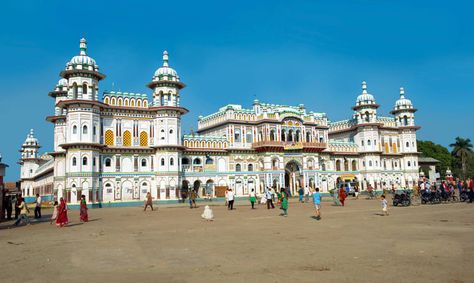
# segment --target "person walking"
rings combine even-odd
[[[88,211],[86,202],[85,197],[85,195],[81,195],[80,208],[80,221],[83,222],[88,222]]]
[[[36,194],[35,206],[34,215],[35,213],[35,218],[41,218],[41,202],[42,200],[40,195],[38,194]]]
[[[251,205],[252,209],[256,209],[255,208],[254,206],[257,199],[256,198],[256,194],[254,189],[251,189],[251,192],[249,194],[249,198]]]
[[[304,198],[304,190],[301,186],[298,191],[299,198],[299,202],[304,203],[303,196]]]
[[[319,220],[321,219],[321,211],[320,213],[321,205],[321,196],[319,190],[319,188],[316,188],[312,195],[313,201],[313,202],[315,209],[316,219]]]
[[[283,213],[279,215],[286,217],[288,216],[288,195],[285,189],[283,188],[282,187],[281,192],[278,196],[279,196],[280,208],[283,212]]]
[[[55,201],[54,200],[53,213],[50,220],[50,224],[51,224],[56,221],[58,214],[58,203],[59,202]]]
[[[385,195],[381,195],[381,200],[382,210],[383,214],[381,215],[388,216],[388,203],[385,197]]]
[[[18,207],[20,210],[20,214],[17,220],[15,221],[14,225],[17,226],[20,222],[24,222],[26,225],[30,225],[31,224],[28,216],[29,210],[26,203],[25,203],[24,199],[19,200],[21,201],[19,207]]]
[[[63,197],[60,198],[60,203],[58,209],[58,216],[56,220],[56,223],[57,227],[61,228],[68,224],[67,207],[67,205]]]
[[[7,196],[6,199],[5,208],[6,206],[6,214],[7,220],[11,220],[12,218],[12,208],[13,210],[12,198],[11,196]]]
[[[359,188],[357,184],[354,186],[354,191],[355,199],[358,199],[359,193]]]
[[[189,197],[190,206],[191,210],[193,208],[197,208],[196,202],[197,194],[196,190],[193,189],[191,192],[191,193]]]
[[[267,209],[270,209],[270,206],[273,210],[275,207],[273,203],[273,192],[269,189],[267,188],[266,192],[265,190],[265,195],[266,199]]]
[[[153,208],[153,203],[152,198],[153,200],[151,193],[149,192],[148,191],[146,195],[145,204],[144,211],[146,211],[147,207],[150,206],[153,212],[154,209]]]
[[[341,185],[338,193],[339,199],[340,202],[342,206],[344,206],[344,202],[346,198],[346,192],[344,188],[344,185]]]
[[[228,198],[228,210],[233,210],[234,198],[235,198],[234,191],[233,193],[232,189],[229,189],[228,196],[227,194]]]
[[[21,209],[19,207],[21,203],[22,199],[22,196],[21,195],[17,195],[16,197],[15,204],[15,220],[18,219],[18,218],[20,214]]]
[[[309,202],[309,198],[310,190],[308,186],[305,186],[304,190],[305,202]]]

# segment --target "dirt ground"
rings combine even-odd
[[[381,216],[380,202],[376,200],[348,200],[345,207],[336,207],[323,201],[321,222],[313,219],[313,204],[290,202],[288,218],[281,217],[279,209],[269,210],[261,206],[252,211],[246,202],[238,203],[235,211],[227,211],[222,203],[214,203],[215,222],[207,222],[201,219],[204,203],[197,209],[189,209],[186,205],[161,207],[157,210],[144,212],[139,207],[96,209],[89,210],[90,223],[79,223],[78,210],[70,211],[69,217],[72,222],[68,227],[59,229],[47,222],[7,229],[11,222],[0,224],[1,282],[82,282],[86,280],[92,282],[241,282],[473,282],[472,261],[474,257],[474,205],[462,203],[389,208],[390,216]],[[51,210],[45,210],[42,215],[50,214]]]

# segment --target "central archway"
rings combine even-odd
[[[293,160],[288,162],[285,166],[285,188],[289,189],[290,194],[292,195],[296,195],[298,190],[302,183],[303,179],[303,177],[301,173],[301,167],[300,165],[297,161]]]

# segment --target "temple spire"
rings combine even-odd
[[[167,67],[169,66],[168,63],[168,52],[165,50],[163,53],[163,67]]]

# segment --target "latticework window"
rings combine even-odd
[[[125,131],[123,135],[123,145],[126,146],[131,146],[132,144],[132,139],[130,131]]]
[[[148,134],[144,131],[140,133],[140,146],[148,146]]]
[[[114,135],[112,130],[107,130],[105,133],[105,144],[109,146],[115,145],[114,144]]]

